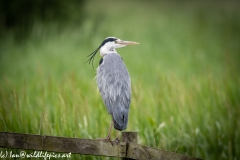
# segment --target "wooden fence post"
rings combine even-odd
[[[20,133],[4,132],[0,132],[0,148],[9,148],[25,150],[41,151],[62,153],[79,154],[96,156],[117,157],[124,157],[124,160],[131,160],[135,159],[140,160],[154,159],[158,160],[201,160],[201,159],[173,152],[161,150],[157,148],[153,148],[139,144],[138,143],[138,137],[137,132],[122,132],[122,138],[120,144],[116,145],[107,140],[95,139],[85,139],[77,138],[61,137],[40,135],[26,134]]]
[[[121,142],[125,142],[126,144],[126,152],[128,149],[128,144],[131,143],[138,144],[138,136],[137,132],[122,132],[122,138]],[[133,159],[127,158],[122,158],[122,160],[131,160]],[[127,152],[126,155],[128,154]]]

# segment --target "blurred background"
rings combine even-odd
[[[99,54],[95,57],[94,68],[86,63],[88,55],[94,51],[106,37],[113,36],[121,39],[139,42],[140,45],[125,47],[117,50],[122,57],[130,73],[132,84],[132,98],[127,131],[137,131],[139,135],[139,142],[144,145],[206,159],[218,159],[237,160],[240,156],[240,53],[240,18],[239,1],[176,1],[106,0],[102,1],[92,0],[65,0],[1,0],[0,5],[0,131],[84,138],[101,138],[106,137],[111,118],[107,113],[98,91],[95,79],[96,73],[95,69],[98,65],[100,58]],[[80,159],[107,159],[109,158],[74,155],[71,158]],[[116,132],[112,131],[112,138],[116,137]],[[18,154],[19,150],[12,150]],[[1,148],[1,151],[10,150]]]

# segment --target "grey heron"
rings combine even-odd
[[[96,75],[97,80],[98,88],[100,92],[102,99],[106,107],[108,112],[112,117],[112,122],[109,129],[107,139],[111,141],[110,136],[111,130],[113,124],[115,129],[121,131],[126,129],[128,121],[129,108],[131,99],[131,83],[129,73],[125,65],[121,56],[117,53],[116,48],[125,47],[125,46],[138,44],[140,43],[129,41],[124,41],[114,37],[107,37],[95,51],[87,56],[90,57],[87,62],[92,63],[92,67],[93,65],[94,58],[99,49],[101,58],[102,57],[99,63],[97,70],[97,77]],[[118,142],[118,135],[116,139]]]

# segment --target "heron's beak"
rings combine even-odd
[[[115,42],[118,44],[125,45],[133,45],[140,44],[138,42],[128,41],[124,41],[123,40]]]

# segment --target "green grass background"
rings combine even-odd
[[[184,1],[180,2],[148,1],[108,1],[88,1],[84,9],[85,15],[82,25],[70,24],[60,29],[56,23],[46,25],[38,23],[35,24],[27,40],[14,41],[14,31],[1,38],[0,51],[0,131],[85,138],[93,138],[106,137],[111,118],[108,114],[102,101],[94,78],[96,74],[95,69],[86,63],[88,54],[95,50],[106,37],[113,36],[126,40],[132,40],[140,43],[140,45],[126,47],[117,50],[123,58],[131,76],[132,86],[132,100],[130,108],[129,121],[127,131],[138,131],[140,144],[174,152],[177,147],[177,152],[205,159],[221,159],[236,160],[240,158],[240,32],[240,17],[239,2],[228,1],[212,2]],[[107,159],[109,158],[74,155],[71,158],[80,159]],[[94,66],[97,67],[100,58],[99,53],[95,59]],[[112,131],[112,137],[116,137],[116,132]],[[18,150],[13,150],[18,154]]]

